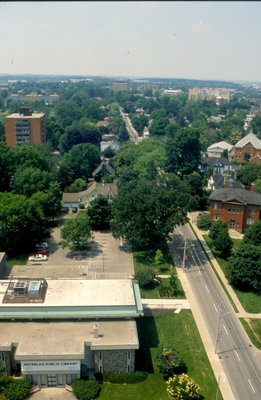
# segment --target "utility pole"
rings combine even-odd
[[[220,374],[219,374],[217,386],[216,399],[217,400],[218,400],[219,396],[219,390],[220,378]]]
[[[184,235],[184,246],[183,261],[183,272],[185,272],[185,263],[187,255],[186,254],[187,249],[191,248],[189,247],[194,247],[194,244],[189,244],[191,245],[187,246],[187,239]]]

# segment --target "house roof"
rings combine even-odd
[[[261,140],[259,140],[255,134],[251,133],[250,133],[247,135],[238,142],[237,143],[235,146],[237,148],[242,148],[246,147],[249,143],[256,149],[261,150]]]
[[[212,149],[212,151],[216,149],[226,150],[230,151],[233,147],[234,146],[224,141],[220,141],[222,142],[215,143],[211,145],[207,148],[207,151],[211,151]]]
[[[104,165],[106,169],[110,174],[115,175],[115,171],[114,170],[107,162],[103,161],[102,161],[100,165],[93,171],[92,175],[94,176],[98,174],[102,169],[102,168]]]
[[[79,200],[79,193],[63,193],[62,196],[62,201],[65,202],[78,202]]]
[[[217,189],[213,191],[209,197],[209,200],[216,201],[220,201],[224,203],[230,202],[232,201],[236,201],[245,205],[256,205],[261,206],[261,194],[243,189],[239,188],[225,188],[223,189]]]
[[[78,193],[78,198],[82,197],[83,196],[87,196],[91,194],[95,189],[100,192],[101,195],[105,196],[110,192],[114,195],[118,194],[117,193],[117,181],[112,182],[114,183],[106,183],[94,182],[85,190]]]
[[[228,174],[215,174],[217,175],[213,175],[212,180],[213,178],[214,187],[217,188],[224,188],[225,182],[226,178],[229,184],[229,188],[233,187],[234,188],[244,188],[244,185],[236,180]]]
[[[202,157],[201,160],[201,164],[204,165],[204,164],[209,166],[210,167],[214,167],[218,164],[220,163],[224,165],[231,165],[231,163],[226,158],[222,157],[221,158],[217,157]]]

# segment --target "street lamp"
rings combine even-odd
[[[185,267],[186,253],[187,249],[191,248],[189,247],[194,247],[194,244],[189,244],[191,245],[187,246],[187,239],[185,236],[184,241],[185,239],[184,246],[183,261],[183,272],[185,271]]]

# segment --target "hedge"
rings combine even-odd
[[[111,372],[97,373],[95,374],[95,378],[100,382],[108,382],[116,384],[134,384],[139,383],[143,381],[147,378],[149,372],[145,371],[135,371],[137,372],[123,373],[109,373]]]
[[[21,400],[29,396],[30,391],[31,387],[31,383],[27,380],[23,379],[17,379],[19,380],[14,380],[10,381],[7,385],[3,387],[2,392],[6,397],[9,400]]]
[[[75,381],[72,384],[73,393],[77,399],[82,400],[90,400],[95,398],[98,396],[101,389],[99,383],[95,380],[84,380],[80,379]]]

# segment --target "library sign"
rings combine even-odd
[[[50,372],[55,371],[62,372],[71,371],[76,372],[80,372],[80,360],[65,360],[59,361],[52,360],[48,361],[21,361],[21,368],[23,373],[42,372]]]

